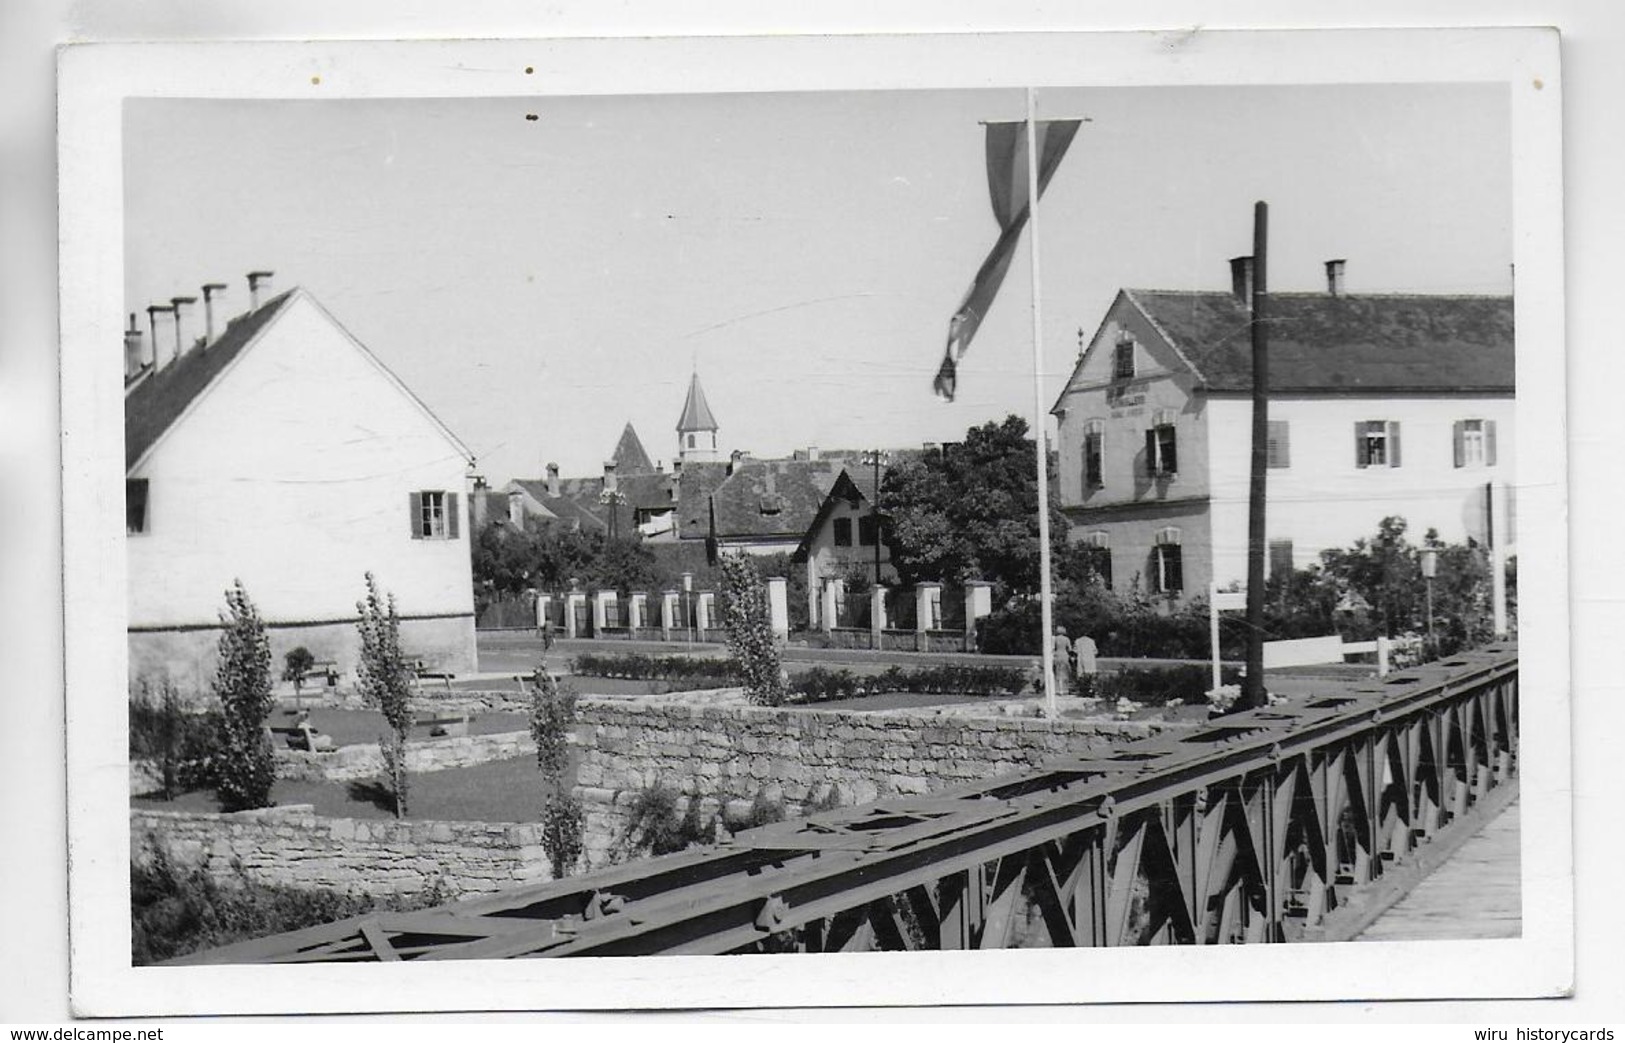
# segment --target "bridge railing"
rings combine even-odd
[[[1161,737],[935,793],[831,811],[738,833],[720,846],[657,858],[411,914],[375,914],[201,953],[177,962],[289,962],[601,955],[1271,942],[1292,941],[1517,773],[1517,646],[1502,644],[1297,703],[1219,717],[1199,732]]]

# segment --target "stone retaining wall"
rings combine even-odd
[[[891,795],[923,793],[955,784],[1028,769],[1056,757],[1101,749],[1161,732],[1166,726],[1155,722],[1084,722],[749,707],[656,706],[584,701],[580,706],[578,787],[614,793],[664,784],[680,791],[723,800],[750,800],[763,790],[796,812],[802,803],[824,799],[832,785],[839,788],[842,804],[865,803]]]
[[[407,766],[410,773],[431,772],[480,764],[535,753],[536,745],[528,732],[507,732],[494,734],[414,740],[407,744]],[[275,750],[277,776],[283,779],[341,782],[381,777],[385,770],[381,752],[377,744],[358,744],[323,753],[279,748]]]
[[[483,893],[552,879],[549,862],[541,846],[541,826],[534,824],[376,820],[318,817],[307,804],[258,811],[221,814],[131,810],[130,819],[132,860],[146,862],[161,843],[174,865],[202,868],[221,881],[236,880],[238,867],[248,880],[265,884],[362,892],[373,895],[416,895],[438,884],[455,895]]]

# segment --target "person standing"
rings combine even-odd
[[[1095,683],[1098,670],[1098,649],[1095,641],[1087,635],[1081,635],[1073,642],[1071,651],[1074,672],[1080,697],[1093,699],[1095,691]]]
[[[1056,626],[1052,641],[1052,656],[1056,677],[1056,692],[1063,694],[1070,691],[1072,676],[1071,659],[1072,649],[1064,627]]]

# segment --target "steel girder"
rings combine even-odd
[[[960,785],[926,796],[840,809],[741,832],[717,847],[662,857],[416,912],[373,914],[190,955],[173,963],[338,962],[602,955],[1260,942],[1290,940],[1495,788],[1515,778],[1517,755],[1517,648],[1506,642],[1309,701],[1220,717],[1199,731],[1141,740],[1099,755],[1057,759],[1036,770]]]

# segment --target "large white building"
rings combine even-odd
[[[1447,542],[1490,539],[1492,524],[1485,488],[1511,490],[1514,435],[1514,351],[1512,299],[1498,296],[1350,295],[1342,292],[1342,261],[1328,262],[1328,292],[1270,295],[1270,420],[1267,527],[1271,569],[1314,564],[1320,551],[1373,535],[1386,515],[1406,518],[1414,543],[1432,528]],[[1093,545],[1117,586],[1185,596],[1206,594],[1209,583],[1245,582],[1251,430],[1250,258],[1233,261],[1233,293],[1124,289],[1117,294],[1057,402],[1060,499],[1074,541]],[[1495,508],[1496,541],[1510,554],[1514,537],[1503,507]]]
[[[306,292],[297,288],[260,302],[260,284],[251,311],[195,340],[176,327],[173,351],[155,321],[151,350],[143,350],[137,330],[127,335],[126,468],[130,678],[168,676],[185,685],[206,685],[213,672],[225,590],[239,578],[266,621],[277,671],[286,650],[303,645],[319,660],[335,660],[352,677],[357,647],[355,622],[368,571],[397,600],[403,649],[455,673],[476,667],[466,488],[472,460],[468,449],[375,357]]]

